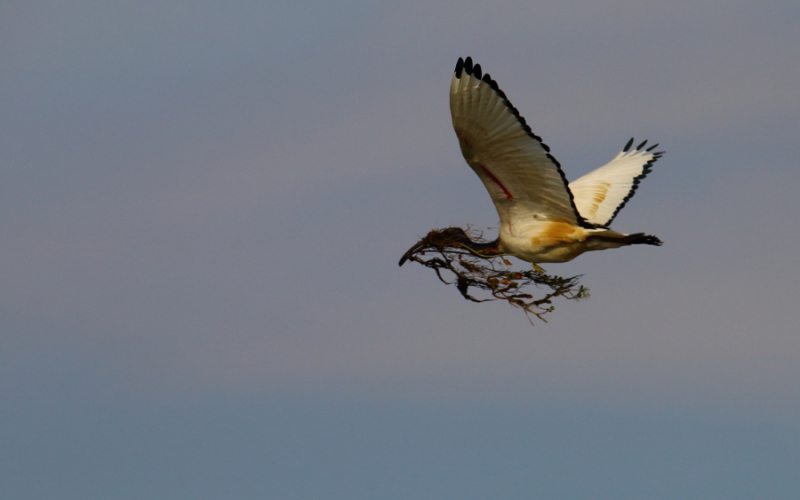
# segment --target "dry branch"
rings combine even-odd
[[[470,229],[464,230],[458,227],[433,230],[409,249],[400,261],[400,266],[408,260],[416,262],[434,270],[440,280],[446,284],[454,284],[464,298],[476,302],[505,300],[513,306],[522,308],[530,320],[532,315],[546,322],[544,315],[553,311],[552,300],[558,296],[571,300],[577,300],[590,297],[588,289],[578,283],[582,275],[565,278],[544,273],[533,269],[526,271],[513,271],[508,269],[512,264],[483,239],[481,234]],[[540,298],[525,292],[531,285],[548,291]],[[471,287],[490,293],[486,298],[476,298],[468,292]]]

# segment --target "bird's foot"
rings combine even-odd
[[[535,271],[542,274],[546,274],[546,271],[541,267],[535,263],[532,263],[532,266]]]

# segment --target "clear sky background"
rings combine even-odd
[[[8,1],[0,6],[0,497],[12,499],[482,499],[486,498],[703,499],[800,499],[800,203],[796,194],[800,181],[800,2],[786,1],[408,2]],[[664,239],[664,247],[634,247],[584,255],[572,263],[544,267],[563,275],[582,274],[593,295],[588,301],[557,304],[548,324],[530,325],[522,312],[503,303],[471,304],[418,265],[396,266],[401,253],[434,226],[496,227],[497,217],[487,193],[460,155],[448,112],[449,83],[457,57],[470,55],[490,72],[573,179],[611,159],[632,136],[661,143],[666,153],[613,225],[622,232],[645,231]]]

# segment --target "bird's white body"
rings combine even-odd
[[[626,235],[611,230],[597,229],[586,229],[563,222],[553,221],[543,222],[540,226],[519,232],[522,234],[514,234],[513,229],[510,225],[501,224],[499,235],[499,243],[498,248],[501,253],[508,254],[533,263],[556,263],[569,261],[587,251],[624,247],[623,239]],[[606,235],[609,239],[599,239],[592,236]]]
[[[618,212],[633,195],[639,183],[662,153],[642,149],[647,141],[632,149],[632,141],[608,164],[568,184],[558,163],[538,136],[534,135],[530,128],[488,74],[482,76],[480,67],[468,59],[459,61],[451,82],[450,101],[453,124],[463,156],[484,184],[494,203],[501,219],[497,250],[533,263],[566,262],[587,251],[600,250],[641,243],[660,245],[658,238],[642,234],[628,235],[608,229],[609,225]]]

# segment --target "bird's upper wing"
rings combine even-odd
[[[600,227],[608,227],[619,211],[634,194],[640,182],[651,170],[652,165],[662,156],[663,152],[650,152],[659,145],[657,144],[643,150],[647,140],[632,150],[633,139],[631,139],[619,154],[607,164],[577,179],[569,184],[569,188],[574,196],[574,201],[580,214],[588,221]]]
[[[535,135],[489,74],[482,75],[481,68],[468,57],[465,62],[460,57],[451,82],[450,103],[453,124],[464,157],[487,188],[503,223],[514,224],[546,220],[586,225],[577,208],[559,163],[549,152],[549,147],[541,142],[541,138]]]

